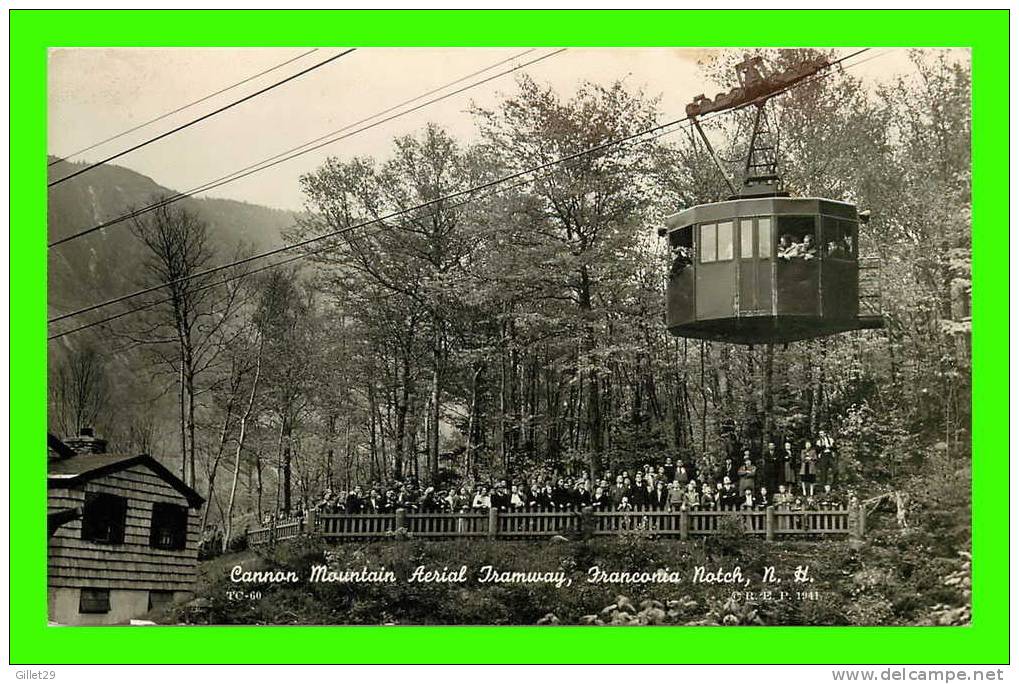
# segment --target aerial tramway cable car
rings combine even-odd
[[[667,237],[673,256],[667,287],[666,325],[675,336],[744,344],[784,343],[883,325],[880,315],[860,315],[859,224],[867,219],[853,204],[824,198],[794,198],[784,191],[778,172],[777,153],[763,114],[767,100],[830,65],[824,58],[807,61],[781,73],[763,76],[761,57],[746,59],[736,67],[740,86],[711,100],[701,95],[687,106],[687,114],[733,193],[726,201],[697,205],[667,217],[659,235]],[[727,176],[699,122],[698,115],[748,106],[756,108],[742,187],[738,191]]]

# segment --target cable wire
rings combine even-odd
[[[71,158],[92,150],[100,146],[134,132],[173,115],[206,101],[299,60],[319,50],[314,48],[273,66],[263,70],[244,79],[162,114],[130,128],[61,157],[55,159],[47,164],[48,167],[67,161]]]
[[[323,139],[378,117],[404,105],[436,92],[530,52],[530,50],[447,84],[422,94],[405,102],[315,139],[289,149],[236,171],[186,191],[177,193],[148,205],[55,240],[48,244],[48,248],[55,247],[162,207],[192,196],[200,192],[206,192],[249,176],[303,155],[419,110],[425,107],[476,87],[500,77],[554,56],[566,50],[562,48],[549,53],[448,93],[349,132],[327,140]]]
[[[239,99],[201,116],[113,155],[107,157],[49,183],[46,187],[52,187],[85,173],[100,166],[199,123],[296,79],[308,73],[324,66],[353,52],[357,48],[350,48],[342,52]]]

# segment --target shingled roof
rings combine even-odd
[[[91,480],[138,465],[147,467],[185,497],[191,507],[197,508],[205,502],[204,498],[150,455],[125,456],[110,454],[77,454],[73,456],[50,460],[48,464],[48,488],[68,488],[75,487]]]

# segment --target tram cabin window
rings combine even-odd
[[[688,249],[693,249],[693,226],[687,226],[669,233],[669,240],[670,248],[674,249],[678,247],[684,247]]]
[[[718,223],[718,235],[717,239],[718,257],[718,261],[731,260],[733,257],[733,221],[727,221]]]
[[[780,259],[789,260],[801,260],[808,261],[816,259],[818,255],[817,243],[815,233],[815,218],[811,216],[780,216],[777,220],[777,230],[779,238],[776,254]]]
[[[709,263],[717,260],[716,237],[717,224],[702,224],[700,227],[699,245],[700,257],[700,263]]]
[[[700,263],[707,263],[731,260],[733,256],[733,221],[728,221],[715,224],[701,224],[700,229]]]
[[[122,544],[124,540],[127,506],[127,500],[123,497],[106,493],[88,492],[86,496],[83,510],[81,539],[104,544]]]
[[[761,217],[757,219],[758,237],[758,251],[757,253],[759,258],[770,258],[772,255],[772,246],[773,242],[772,231],[772,221],[771,217]]]
[[[670,278],[674,278],[692,264],[693,252],[693,227],[689,226],[682,229],[672,232],[669,237],[669,243],[671,255]]]
[[[772,217],[758,217],[756,218],[744,218],[739,221],[740,234],[739,239],[740,246],[739,255],[742,259],[754,258],[755,254],[757,258],[766,259],[770,258],[772,254]],[[756,232],[756,248],[755,245],[755,230]]]
[[[823,257],[827,259],[846,260],[856,260],[856,222],[827,216],[822,216],[821,244]]]
[[[754,220],[750,218],[740,219],[740,257],[745,259],[753,257],[754,253]]]

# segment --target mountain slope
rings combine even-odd
[[[140,266],[144,255],[143,247],[132,233],[129,220],[48,250],[48,291],[49,313],[53,315],[131,291],[140,285]],[[49,189],[48,222],[48,242],[119,216],[175,193],[143,175],[119,166],[104,165]],[[233,258],[240,246],[259,251],[281,244],[281,232],[294,223],[297,214],[232,200],[185,198],[179,204],[197,213],[209,226],[210,243],[218,253],[214,263],[223,263]],[[50,179],[60,178],[83,165],[62,163],[50,167]]]

